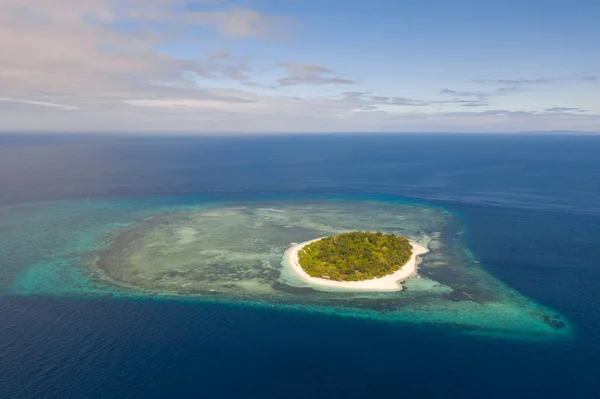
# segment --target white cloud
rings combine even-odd
[[[0,102],[18,103],[23,104],[48,107],[69,110],[75,110],[80,108],[78,107],[67,105],[54,103],[50,102],[40,101],[28,100],[0,97]]]

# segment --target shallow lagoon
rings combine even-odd
[[[2,286],[6,293],[20,295],[110,295],[143,298],[149,296],[168,299],[231,302],[249,306],[274,306],[353,317],[373,318],[381,321],[442,324],[461,332],[541,339],[564,338],[572,331],[567,321],[555,312],[524,297],[486,272],[468,248],[467,231],[459,215],[441,207],[389,198],[268,198],[224,201],[206,197],[168,198],[155,197],[143,199],[110,199],[76,200],[20,205],[2,209],[3,236],[0,251],[11,254],[7,264],[2,265],[7,272]],[[428,247],[431,251],[422,257],[419,270],[421,278],[408,280],[403,291],[387,293],[330,292],[312,289],[282,266],[284,252],[292,243],[352,230],[378,230],[404,235]]]

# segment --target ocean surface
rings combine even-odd
[[[374,134],[235,138],[135,137],[108,135],[0,135],[0,398],[365,398],[388,397],[463,398],[600,398],[600,137],[571,135]],[[301,238],[329,227],[316,226],[315,219],[333,226],[337,217],[350,227],[353,217],[365,226],[392,208],[419,212],[428,225],[410,227],[407,233],[442,234],[441,249],[453,263],[471,261],[474,272],[493,282],[491,296],[511,295],[511,310],[529,306],[558,318],[550,323],[559,333],[542,337],[537,329],[525,337],[492,332],[493,314],[472,319],[481,332],[490,324],[485,334],[463,333],[469,315],[457,307],[448,307],[442,320],[436,312],[411,318],[384,318],[394,306],[396,297],[345,299],[325,293],[307,295],[302,288],[272,292],[280,265],[272,262],[257,276],[257,269],[235,267],[245,260],[234,253],[223,232],[215,229],[215,245],[225,249],[218,257],[247,291],[229,287],[212,298],[162,295],[162,291],[134,290],[122,285],[113,289],[91,277],[101,272],[89,265],[115,258],[122,262],[130,252],[117,252],[119,242],[130,236],[154,249],[151,237],[166,237],[163,227],[175,226],[183,232],[204,206],[227,215],[227,223],[257,223],[276,239],[290,219],[302,226],[280,239],[286,242],[295,233]],[[464,283],[469,298],[487,300],[484,290],[447,275],[424,257],[423,270],[455,287]],[[505,330],[521,331],[530,324],[516,312]],[[444,303],[457,306],[471,302],[448,295]],[[280,246],[261,249],[274,258],[282,255]],[[236,239],[253,239],[251,230],[243,230]],[[288,220],[273,216],[284,209]],[[230,213],[242,205],[251,211]],[[297,296],[302,306],[291,306]],[[206,228],[219,228],[215,221]]]

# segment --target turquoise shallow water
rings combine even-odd
[[[13,255],[4,289],[7,293],[21,295],[85,296],[112,295],[143,298],[148,296],[192,300],[242,303],[255,306],[275,306],[306,311],[391,322],[445,324],[456,331],[485,333],[522,339],[551,339],[569,337],[571,327],[563,316],[528,299],[490,275],[474,262],[473,254],[463,241],[465,227],[459,215],[442,207],[386,197],[354,198],[259,199],[240,201],[218,201],[207,198],[184,198],[74,200],[9,208],[3,219],[3,228],[13,233],[4,235],[2,247]],[[420,278],[408,281],[403,292],[389,293],[323,292],[314,289],[299,279],[282,264],[283,255],[291,243],[351,230],[379,230],[405,235],[429,248],[431,252],[422,257],[419,269]]]

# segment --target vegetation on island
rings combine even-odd
[[[312,277],[325,278],[337,281],[361,281],[385,276],[394,273],[407,263],[412,254],[412,246],[407,238],[391,234],[384,234],[379,231],[375,233],[369,232],[351,232],[328,237],[307,245],[298,252],[299,262],[303,270]]]

